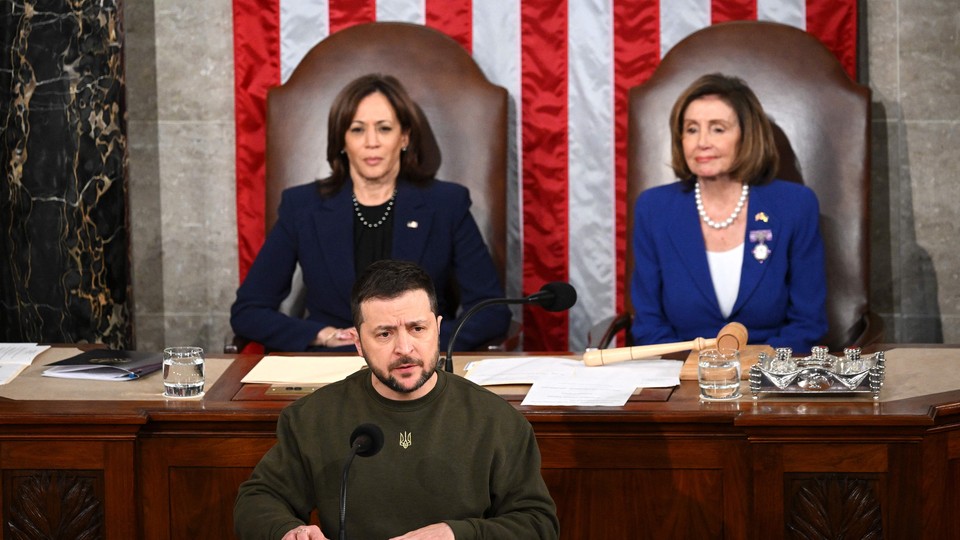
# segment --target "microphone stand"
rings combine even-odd
[[[340,492],[340,515],[339,540],[346,540],[345,524],[346,504],[346,492],[347,478],[351,463],[356,455],[357,448],[355,446],[351,448],[350,453],[347,458],[342,471],[341,487]]]
[[[340,493],[339,540],[346,540],[345,524],[346,504],[346,488],[350,466],[355,456],[368,457],[375,455],[382,449],[384,441],[382,429],[374,424],[362,424],[356,428],[351,436],[350,445],[350,452],[343,467]]]
[[[536,303],[540,301],[542,297],[539,292],[524,298],[516,298],[512,299],[506,298],[501,298],[487,299],[479,302],[470,308],[461,318],[450,339],[445,357],[441,368],[451,373],[454,371],[452,360],[453,350],[456,339],[465,322],[475,313],[481,309],[494,304],[519,304]]]
[[[477,303],[463,314],[448,344],[447,352],[441,368],[448,372],[453,372],[452,358],[455,341],[465,322],[475,313],[481,309],[493,304],[528,304],[535,303],[540,305],[548,311],[565,311],[574,305],[576,301],[576,290],[566,282],[553,282],[544,285],[539,291],[523,298],[499,298],[487,299]]]

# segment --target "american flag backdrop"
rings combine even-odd
[[[451,36],[469,51],[491,81],[508,89],[512,103],[510,150],[508,229],[513,255],[508,262],[508,296],[535,293],[546,281],[570,281],[580,293],[577,305],[568,313],[556,314],[533,309],[523,312],[525,350],[583,350],[590,325],[621,310],[627,285],[623,264],[629,233],[625,230],[626,214],[631,202],[626,200],[626,100],[628,89],[645,81],[669,49],[689,34],[708,25],[731,20],[765,20],[788,24],[809,31],[834,52],[852,78],[856,76],[857,0],[233,0],[234,20],[238,244],[241,280],[245,275],[264,239],[264,201],[265,100],[267,89],[284,82],[308,50],[327,35],[352,25],[375,21],[402,21],[427,25]]]

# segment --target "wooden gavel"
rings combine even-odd
[[[747,330],[741,323],[731,322],[721,328],[716,338],[712,339],[696,338],[690,341],[608,349],[598,349],[586,351],[583,355],[583,362],[589,366],[599,366],[631,360],[649,358],[675,352],[694,349],[699,350],[715,347],[719,348],[743,350],[747,343],[748,334]]]

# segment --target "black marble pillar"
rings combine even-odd
[[[132,348],[132,332],[126,198],[127,154],[122,12],[119,0],[0,0],[0,123],[0,161],[4,178],[0,179],[0,341],[103,343],[119,348]]]

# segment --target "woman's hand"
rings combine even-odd
[[[352,345],[354,342],[355,330],[353,327],[345,329],[339,329],[331,326],[327,326],[319,331],[315,339],[310,345],[328,348],[332,348]]]

